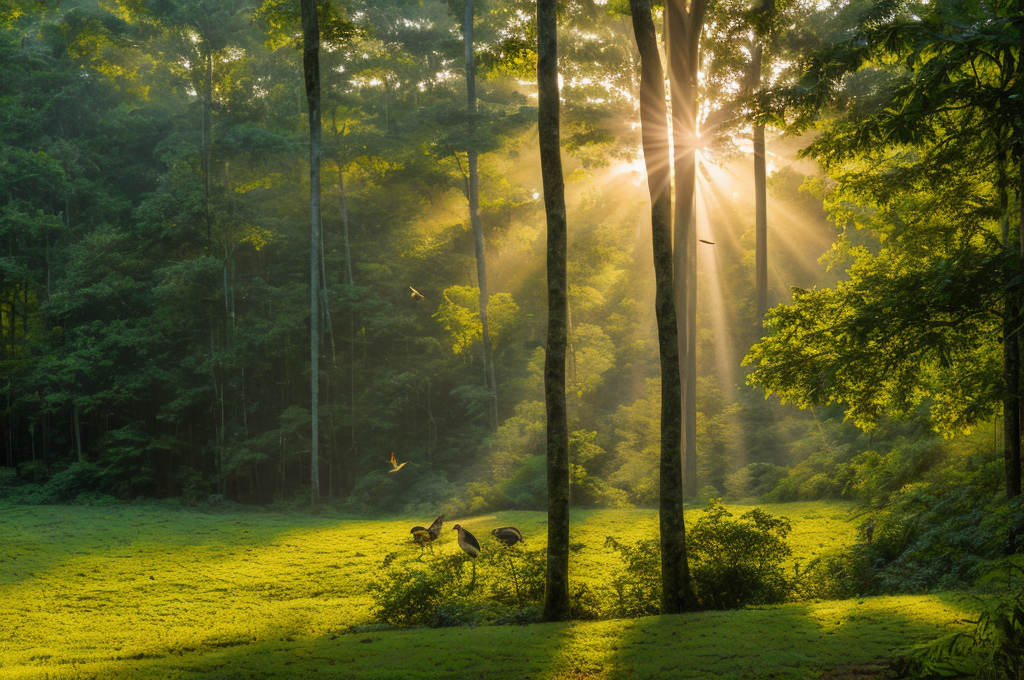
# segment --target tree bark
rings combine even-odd
[[[568,575],[569,495],[568,430],[565,393],[567,326],[567,224],[562,167],[560,154],[556,0],[537,0],[538,76],[538,130],[547,232],[548,323],[544,378],[547,425],[547,468],[548,524],[546,584],[543,617],[545,621],[567,620],[570,616]]]
[[[768,285],[767,246],[766,179],[766,167],[764,125],[755,124],[753,130],[754,174],[755,190],[755,260],[756,340],[761,337],[764,317],[768,307],[767,289]],[[762,47],[759,43],[754,50],[751,68],[751,81],[755,91],[760,89],[761,77]]]
[[[1021,129],[1013,130],[1013,153],[1016,157],[1018,173],[1018,198],[1019,216],[1017,229],[1013,236],[1017,244],[1007,243],[1008,249],[1015,259],[1015,264],[1007,278],[1019,282],[1011,288],[1007,281],[1006,294],[1007,307],[1004,313],[1004,362],[1007,396],[1004,402],[1004,452],[1007,492],[1008,498],[1015,498],[1021,494],[1021,405],[1020,382],[1021,362],[1020,358],[1021,346],[1019,326],[1020,304],[1020,281],[1024,271],[1024,142],[1021,138]],[[1021,36],[1020,53],[1016,66],[1016,76],[1019,83],[1024,78],[1024,36]],[[1008,189],[1004,189],[1001,198],[1007,205],[1004,215],[1008,212]],[[1017,11],[1024,14],[1024,0],[1017,0]],[[1009,232],[1008,224],[1004,232]]]
[[[73,423],[75,431],[75,438],[78,462],[83,462],[82,452],[81,435],[79,417],[80,410],[78,404],[73,404]]]
[[[474,0],[467,0],[464,19],[464,33],[465,63],[467,90],[467,114],[468,139],[467,146],[468,168],[468,199],[471,224],[473,228],[479,292],[479,316],[482,326],[482,342],[486,389],[488,394],[489,406],[488,411],[491,430],[496,432],[498,423],[497,404],[497,391],[489,329],[487,310],[489,299],[486,272],[486,260],[482,224],[479,212],[478,155],[475,138],[477,102],[475,84],[475,66],[473,44]]]
[[[303,68],[308,110],[309,130],[310,192],[311,224],[310,255],[311,276],[310,281],[310,340],[311,384],[311,503],[315,504],[319,502],[318,419],[319,341],[320,287],[319,255],[321,211],[320,204],[321,113],[319,59],[319,31],[315,0],[301,0],[301,19],[304,39],[303,48]]]
[[[686,0],[667,0],[665,14],[665,31],[669,68],[670,92],[672,108],[673,168],[675,180],[674,233],[674,297],[677,311],[678,341],[681,366],[680,377],[683,393],[682,405],[684,428],[683,436],[684,494],[692,498],[697,492],[695,432],[696,415],[695,392],[695,367],[696,311],[695,307],[696,273],[695,187],[696,179],[695,155],[698,144],[697,130],[699,43],[707,0],[692,0],[688,9]]]
[[[659,341],[661,374],[661,437],[659,511],[662,579],[661,613],[677,613],[687,610],[692,599],[685,543],[682,484],[682,460],[679,453],[682,440],[682,402],[677,321],[673,295],[673,279],[669,135],[663,73],[649,0],[630,0],[633,25],[641,62],[640,107],[642,142],[651,200],[652,241],[656,286],[655,307]]]
[[[208,37],[204,41],[205,49],[204,62],[204,93],[202,99],[202,146],[201,150],[204,188],[204,217],[207,234],[207,239],[211,238],[210,185],[210,168],[211,164],[210,155],[211,137],[210,112],[212,100],[212,50]]]

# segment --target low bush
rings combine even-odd
[[[759,509],[752,510],[735,519],[724,507],[719,499],[712,499],[687,536],[687,548],[691,582],[698,607],[702,609],[729,609],[752,605],[784,602],[789,595],[794,579],[788,578],[782,562],[792,553],[786,541],[791,528],[788,519],[775,517]],[[619,554],[625,568],[610,581],[614,594],[612,613],[617,616],[632,617],[650,615],[659,613],[662,588],[661,581],[660,546],[658,539],[647,539],[626,545],[610,536],[605,544]]]
[[[783,602],[788,596],[791,585],[782,566],[784,559],[791,555],[791,550],[785,541],[792,528],[788,519],[775,517],[759,509],[748,511],[735,520],[718,499],[713,499],[687,535],[687,548],[695,594],[702,609],[731,609],[754,604],[769,604]]]
[[[611,614],[616,617],[632,618],[659,614],[662,591],[660,546],[658,539],[647,539],[638,541],[632,544],[624,544],[611,537],[607,537],[605,545],[618,553],[624,564],[624,568],[611,580],[610,584],[615,596],[613,600]]]
[[[901,660],[901,677],[922,679],[967,677],[988,680],[1024,680],[1024,555],[988,564],[986,573],[976,582],[979,587],[989,590],[995,589],[996,596],[980,600],[981,610],[972,630],[956,632],[915,648]]]
[[[531,550],[518,545],[484,551],[475,561],[462,553],[440,556],[426,556],[423,560],[392,567],[393,559],[385,560],[383,576],[369,588],[375,605],[374,618],[377,622],[398,627],[416,626],[439,627],[482,624],[521,624],[539,621],[545,583],[546,550]]]

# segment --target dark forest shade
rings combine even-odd
[[[546,428],[548,511],[547,573],[543,617],[547,622],[569,619],[569,482],[568,429],[565,391],[567,331],[567,220],[561,159],[560,134],[560,110],[557,53],[557,22],[555,0],[537,0],[537,31],[538,127],[545,212],[547,220],[547,267],[548,323],[544,373],[544,386],[547,422]]]

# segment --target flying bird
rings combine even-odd
[[[494,529],[491,533],[495,538],[507,546],[511,546],[519,542],[526,542],[521,532],[516,527],[501,527]]]
[[[413,535],[413,539],[421,548],[421,552],[424,547],[431,546],[432,542],[437,539],[441,532],[444,518],[443,513],[433,521],[431,525],[427,528],[420,526],[413,527],[409,532]]]
[[[415,289],[409,286],[411,292],[410,297],[416,299],[425,300],[424,296]]]
[[[402,462],[401,464],[397,463],[394,452],[392,452],[390,462],[392,469],[387,472],[392,473],[396,473],[408,464],[408,461]]]
[[[457,523],[452,529],[458,532],[458,544],[470,557],[475,558],[479,555],[481,550],[480,545],[475,537],[468,531],[463,528]]]
[[[714,242],[703,239],[698,239],[700,242],[706,244],[711,245],[715,245],[715,243]]]

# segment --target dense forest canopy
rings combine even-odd
[[[14,470],[24,498],[65,501],[99,495],[300,504],[308,500],[311,460],[309,171],[299,3],[280,0],[141,0],[53,1],[5,0],[0,6],[0,189],[0,464]],[[779,499],[851,496],[876,462],[971,432],[986,465],[1003,464],[998,428],[1011,382],[1003,341],[1018,333],[1021,108],[1019,11],[944,3],[717,3],[709,4],[701,47],[695,206],[696,487],[701,497],[774,495]],[[465,3],[457,0],[344,0],[318,3],[322,115],[318,458],[321,497],[350,510],[543,508],[546,497],[543,376],[547,307],[544,206],[538,150],[535,6],[520,0],[478,0],[473,10],[474,116],[467,113]],[[567,401],[572,505],[649,505],[657,502],[661,394],[648,186],[640,135],[640,58],[626,1],[577,0],[559,5],[559,77],[568,227]],[[755,277],[755,153],[767,149],[767,325],[762,329]],[[486,259],[486,333],[478,277],[481,252]],[[387,474],[390,452],[409,464],[399,476]],[[475,242],[473,210],[482,228],[482,251]],[[907,454],[919,468],[936,456]]]

